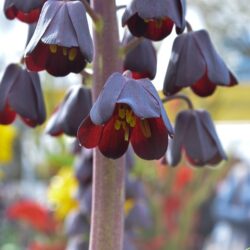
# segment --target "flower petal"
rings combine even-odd
[[[164,81],[164,85],[163,90],[165,95],[171,95],[179,91],[182,87],[187,87],[197,82],[206,72],[206,64],[202,54],[199,47],[196,43],[194,37],[194,33],[188,33],[178,36],[175,40],[172,49],[171,59],[169,63]]]
[[[117,100],[117,103],[121,103],[129,105],[137,117],[141,118],[142,119],[147,118],[160,117],[160,109],[159,104],[155,97],[146,90],[143,87],[140,83],[144,81],[146,79],[138,80],[128,79],[130,80],[127,80],[123,89],[120,95]]]
[[[85,9],[83,5],[80,1],[75,1],[71,2],[68,2],[67,5],[68,11],[77,37],[79,46],[82,53],[84,57],[89,62],[91,62],[93,57],[93,43],[91,38],[87,20],[86,13]]]
[[[219,154],[221,158],[222,159],[226,160],[227,158],[227,157],[223,149],[220,141],[215,129],[214,125],[208,112],[204,111],[199,111],[200,120],[202,124],[209,134],[213,139],[216,146]]]
[[[5,109],[7,104],[7,100],[9,96],[9,92],[10,92],[12,88],[15,83],[21,72],[21,68],[16,64],[9,64],[4,73],[3,77],[1,81],[0,88],[0,112],[1,112]]]
[[[103,131],[103,126],[97,125],[94,124],[91,120],[89,114],[82,122],[79,127],[78,129],[77,136],[79,141],[81,145],[87,148],[91,148],[96,147],[99,143],[101,135]]]
[[[144,120],[147,121],[150,129],[151,134],[150,136],[146,138],[143,133],[140,124],[141,120],[137,119],[135,128],[133,129],[131,137],[131,143],[136,154],[140,157],[144,159],[149,160],[158,159],[163,156],[167,149],[168,143],[168,132],[166,127],[162,119],[163,118],[150,118],[152,119],[148,119]]]
[[[29,60],[30,55],[35,48],[39,42],[44,33],[49,26],[51,22],[61,6],[62,2],[61,4],[60,1],[46,1],[42,8],[40,16],[38,21],[37,26],[33,35],[30,41],[25,50],[25,56],[26,64],[28,68]]]
[[[102,135],[98,146],[102,154],[107,157],[110,158],[116,159],[122,156],[126,151],[128,147],[129,143],[129,139],[125,141],[125,134],[123,129],[122,128],[118,130],[115,129],[115,125],[116,117],[112,117],[110,121],[108,121],[106,125],[104,127]]]
[[[177,166],[181,159],[181,153],[184,141],[185,133],[187,133],[191,117],[191,116],[190,112],[182,111],[184,112],[180,112],[177,117],[175,123],[175,136],[174,136],[172,141],[170,144],[170,159],[168,159],[171,166]]]
[[[208,33],[204,30],[199,30],[201,31],[197,31],[195,35],[195,39],[206,62],[207,67],[207,71],[208,77],[210,81],[217,85],[225,85],[229,86],[230,84],[230,76],[229,71],[226,65],[213,46]]]
[[[117,100],[121,92],[124,87],[125,82],[125,78],[119,73],[113,73],[108,79],[106,82],[104,87],[98,98],[94,104],[90,112],[90,116],[93,123],[99,125],[103,124],[110,119],[114,111]]]
[[[161,101],[157,91],[156,90],[152,83],[148,80],[144,79],[145,80],[141,80],[140,83],[148,92],[151,95],[156,99],[160,107],[160,113],[166,127],[170,136],[172,136],[174,135],[174,131],[167,115],[164,107],[162,101]]]
[[[10,92],[9,97],[9,103],[12,108],[22,117],[31,121],[35,125],[43,123],[46,117],[45,109],[39,77],[38,77],[37,73],[31,72],[26,71],[28,70],[21,70],[21,73],[16,81],[15,85]]]

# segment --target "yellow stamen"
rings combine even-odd
[[[121,121],[120,120],[116,120],[114,126],[115,129],[118,130],[121,128]]]
[[[67,56],[67,48],[63,47],[63,55],[66,56]]]
[[[69,51],[68,59],[71,61],[72,61],[76,58],[77,54],[77,49],[75,48],[71,48]]]
[[[49,46],[49,48],[52,54],[53,52],[55,54],[57,51],[57,45],[53,44]]]
[[[127,141],[129,140],[129,130],[128,126],[126,126],[125,131],[123,132],[125,132],[124,136],[124,140]]]
[[[151,130],[149,124],[147,120],[141,120],[140,125],[141,123],[141,128],[143,135],[147,138],[149,138],[151,135]]]
[[[119,108],[118,112],[118,116],[122,119],[124,119],[126,114],[125,111],[125,109],[123,108]]]
[[[132,118],[132,110],[126,109],[126,121],[129,125]]]
[[[135,116],[132,116],[129,124],[132,128],[134,128],[136,124],[136,120]]]

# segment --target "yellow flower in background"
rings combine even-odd
[[[13,159],[13,143],[17,133],[15,127],[11,126],[6,126],[0,125],[0,164],[6,164],[10,163]]]
[[[132,209],[134,207],[135,203],[134,199],[126,199],[124,203],[124,209],[125,215],[128,215]]]
[[[67,167],[64,167],[59,171],[57,175],[53,177],[49,186],[48,191],[48,198],[49,202],[53,205],[55,212],[56,217],[60,220],[63,220],[66,216],[67,214],[73,210],[78,207],[78,202],[74,197],[78,187],[78,183],[75,177],[74,176],[72,169]]]

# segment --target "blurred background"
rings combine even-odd
[[[204,99],[196,97],[188,90],[183,90],[192,100],[196,108],[209,110],[215,123],[219,137],[228,156],[228,160],[215,167],[195,168],[189,165],[184,158],[179,166],[174,168],[170,167],[163,161],[152,161],[148,162],[135,158],[130,154],[130,159],[126,199],[124,207],[126,218],[126,230],[125,249],[154,250],[214,250],[218,249],[243,250],[250,245],[250,119],[250,6],[247,0],[220,0],[188,0],[187,18],[194,30],[207,29],[217,50],[239,81],[239,85],[232,88],[218,88],[213,96]],[[87,249],[91,187],[91,170],[85,170],[86,161],[91,161],[91,153],[86,154],[79,149],[73,138],[65,136],[53,138],[43,132],[45,125],[34,129],[27,128],[17,119],[13,125],[7,126],[0,125],[0,250],[41,249],[45,250],[72,249]],[[27,25],[16,20],[8,21],[1,10],[0,15],[0,74],[1,78],[8,64],[19,62],[23,54],[28,29]],[[62,100],[68,87],[81,82],[81,76],[71,74],[66,77],[56,79],[43,72],[40,75],[45,98],[48,118]],[[161,90],[175,35],[173,34],[162,42],[155,42],[158,53],[158,63],[157,76],[153,82],[159,91]],[[177,112],[185,108],[182,102],[174,101],[167,105],[167,112],[174,124]],[[76,174],[79,169],[84,172],[83,177]],[[119,9],[117,17],[121,17],[123,11]],[[126,1],[119,0],[117,4],[126,4]],[[143,215],[136,221],[136,213]],[[0,5],[3,10],[3,0]],[[81,221],[80,227],[76,221]],[[76,211],[81,211],[80,216]],[[123,32],[120,28],[121,37]]]

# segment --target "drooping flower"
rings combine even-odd
[[[11,20],[15,18],[16,18],[23,22],[28,23],[33,23],[37,21],[38,19],[43,5],[46,0],[5,0],[4,7],[4,11],[6,18],[11,19]]]
[[[10,64],[7,68],[3,76],[0,86],[0,124],[11,124],[15,119],[17,113],[25,123],[30,126],[33,127],[44,122],[46,117],[45,108],[40,82],[39,75],[35,72],[30,72],[20,66],[16,64]]]
[[[237,81],[224,62],[214,48],[208,33],[204,29],[199,31],[193,31],[178,36],[175,40],[173,45],[171,59],[165,77],[163,91],[165,95],[170,95],[174,94],[185,87],[191,87],[194,93],[202,97],[210,96],[215,90],[217,85],[230,87],[238,83]]]
[[[155,41],[161,40],[170,34],[175,23],[176,27],[177,33],[181,33],[185,28],[185,18],[186,4],[185,0],[154,0],[156,1],[148,0],[133,0],[130,4],[126,9],[123,15],[122,20],[122,24],[123,26],[127,25],[130,31],[133,35],[138,37],[142,36]]]
[[[130,70],[132,73],[132,77],[135,79],[147,78],[154,79],[156,72],[157,59],[156,58],[156,52],[151,41],[147,39],[142,39],[137,46],[129,51],[125,56],[125,58],[123,62],[123,66],[124,70]],[[134,37],[129,33],[131,32],[125,32],[122,43],[123,45],[127,45],[130,41],[131,42]]]
[[[65,220],[64,226],[66,234],[69,236],[67,237],[72,237],[76,235],[88,235],[90,230],[90,226],[86,216],[79,210],[75,210],[71,211]]]
[[[64,133],[70,136],[77,136],[77,130],[81,122],[88,114],[90,110],[92,102],[91,99],[91,93],[90,89],[84,88],[80,86],[75,86],[70,88],[63,101],[59,106],[48,122],[46,128],[46,132],[52,136],[56,136]]]
[[[187,110],[179,113],[176,119],[175,130],[175,136],[173,140],[172,144],[170,148],[170,165],[175,166],[180,162],[182,153],[185,153],[186,156],[191,165],[198,166],[203,166],[207,164],[214,165],[227,158],[225,153],[222,147],[210,116],[208,112],[201,110]]]
[[[78,130],[78,138],[82,146],[89,148],[98,147],[104,156],[111,158],[119,158],[126,152],[130,140],[135,153],[140,157],[146,159],[158,159],[165,153],[168,143],[168,136],[173,134],[172,128],[161,101],[156,90],[148,79],[135,80],[123,75],[119,73],[115,73],[110,76],[97,100],[93,106],[88,116],[83,121]]]
[[[85,67],[87,63],[92,61],[93,53],[93,47],[86,16],[86,12],[84,6],[80,1],[60,1],[48,0],[44,5],[41,12],[35,32],[26,49],[25,54],[25,61],[29,70],[36,71],[46,70],[51,74],[55,76],[65,76],[71,72],[78,73]]]

